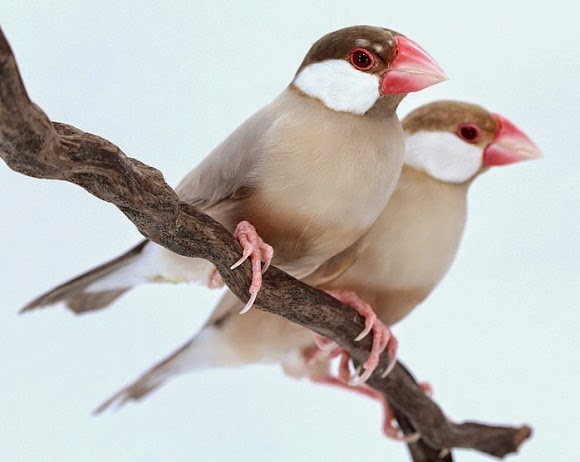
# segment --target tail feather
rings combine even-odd
[[[177,375],[206,368],[221,367],[237,367],[254,363],[284,362],[285,370],[295,376],[303,376],[309,373],[308,365],[304,358],[302,350],[312,345],[312,335],[309,330],[295,325],[281,317],[255,309],[243,315],[238,314],[243,305],[232,292],[227,291],[201,331],[178,349],[143,374],[136,380],[119,391],[93,411],[98,414],[109,408],[118,408],[130,401],[138,401]],[[294,353],[294,358],[285,359],[290,353]]]
[[[153,391],[175,376],[205,368],[220,367],[234,367],[249,363],[238,345],[234,344],[225,328],[223,323],[227,316],[223,316],[220,322],[206,326],[177,350],[159,362],[133,382],[116,393],[97,408],[93,413],[98,414],[109,408],[117,409],[129,401],[139,401]],[[239,305],[241,303],[235,299]]]
[[[138,401],[152,392],[164,383],[168,375],[164,369],[164,365],[165,361],[159,364],[143,375],[137,380],[119,391],[93,411],[93,414],[97,415],[108,409],[118,409],[129,401]]]
[[[61,302],[64,302],[69,309],[78,314],[100,309],[107,306],[126,292],[132,287],[111,289],[99,291],[88,291],[89,286],[133,262],[141,253],[148,240],[144,240],[124,254],[104,264],[66,282],[34,299],[21,309],[21,313]]]
[[[99,414],[108,409],[117,409],[130,401],[138,401],[145,397],[162,385],[169,379],[178,374],[227,362],[224,358],[220,358],[219,350],[222,342],[221,335],[218,330],[212,327],[207,327],[184,344],[177,350],[159,362],[133,382],[120,390],[94,410],[94,414]]]

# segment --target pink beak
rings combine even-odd
[[[447,76],[433,58],[415,42],[403,36],[397,36],[394,38],[396,47],[396,53],[388,70],[383,74],[380,89],[382,94],[397,94],[415,92],[436,84],[442,81],[447,80]]]
[[[533,159],[543,157],[538,148],[529,137],[511,122],[499,114],[493,114],[501,127],[492,142],[485,147],[483,159],[483,166],[495,166],[508,164],[520,161]]]

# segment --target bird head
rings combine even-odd
[[[336,111],[362,115],[369,113],[381,112],[379,108],[388,108],[391,114],[406,93],[418,91],[447,79],[446,75],[435,61],[417,44],[399,33],[383,28],[368,26],[354,26],[331,32],[315,42],[306,55],[291,85],[306,95],[319,100],[327,107]]]
[[[540,151],[528,136],[505,117],[492,113],[477,105],[458,101],[438,101],[420,107],[410,113],[402,122],[406,137],[405,164],[424,172],[441,181],[456,183],[463,183],[470,180],[491,166],[498,166],[541,157]]]

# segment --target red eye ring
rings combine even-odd
[[[350,63],[357,69],[363,71],[369,70],[373,67],[375,63],[375,59],[373,54],[367,50],[363,48],[356,48],[351,51],[349,58]]]
[[[477,124],[473,123],[465,123],[458,126],[457,130],[457,134],[460,138],[469,143],[476,143],[481,137],[481,128]]]

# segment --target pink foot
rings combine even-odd
[[[404,435],[396,423],[396,420],[390,406],[382,393],[364,384],[353,385],[349,366],[350,356],[344,349],[335,346],[335,343],[315,333],[315,344],[305,352],[305,359],[309,365],[318,360],[328,360],[340,355],[340,360],[338,372],[338,377],[334,377],[329,374],[323,377],[311,375],[310,380],[316,383],[327,384],[359,393],[376,400],[380,402],[383,408],[384,416],[382,431],[389,438],[408,443],[417,441],[422,436],[418,433]],[[433,396],[433,387],[427,382],[420,382],[419,386],[423,392],[429,396]]]
[[[308,349],[305,355],[305,359],[308,365],[311,365],[315,362],[322,362],[331,360],[340,355],[344,350],[340,347],[338,347],[336,343],[318,334],[314,334],[314,339],[315,345]]]
[[[356,379],[351,381],[351,385],[358,385],[366,382],[379,364],[380,356],[383,351],[387,349],[390,359],[390,363],[382,375],[383,378],[391,371],[395,364],[398,345],[396,338],[392,335],[388,327],[379,320],[370,305],[364,301],[353,292],[333,290],[326,292],[344,303],[349,305],[365,318],[365,328],[355,340],[360,342],[371,330],[373,334],[373,345],[368,359],[363,365],[364,372]]]
[[[273,257],[273,248],[262,240],[256,231],[253,225],[246,221],[242,221],[237,226],[234,235],[240,243],[243,249],[243,256],[230,267],[234,269],[250,258],[252,266],[252,282],[249,289],[250,297],[249,301],[239,314],[245,313],[251,308],[262,285],[262,273],[267,270]],[[262,269],[261,263],[262,260],[266,263]]]

